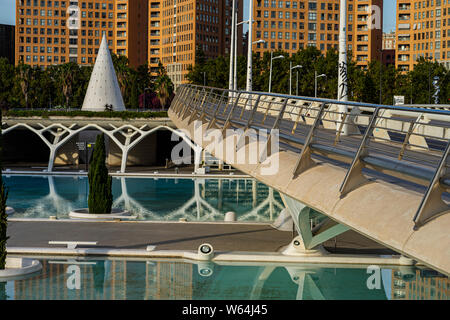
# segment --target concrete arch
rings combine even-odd
[[[146,137],[151,134],[159,130],[163,129],[171,131],[180,137],[193,149],[195,156],[195,171],[199,166],[201,156],[202,148],[191,141],[184,133],[167,126],[161,125],[146,131],[147,125],[138,128],[132,125],[128,124],[117,127],[112,124],[108,124],[113,130],[109,130],[97,124],[88,124],[77,129],[74,129],[75,123],[68,127],[59,123],[55,123],[48,126],[38,124],[42,129],[37,129],[25,123],[19,123],[3,130],[1,134],[6,134],[15,129],[22,127],[27,129],[33,132],[47,145],[50,150],[48,165],[48,172],[53,171],[54,162],[58,149],[68,142],[72,137],[81,132],[88,129],[97,129],[109,137],[122,151],[121,166],[120,172],[125,173],[129,151],[132,149]],[[44,135],[47,131],[54,136],[54,141],[49,141]],[[124,144],[114,135],[120,133],[125,139]],[[136,135],[140,135],[135,140],[131,141]]]

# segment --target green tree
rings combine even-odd
[[[7,107],[11,105],[14,99],[13,98],[12,92],[14,85],[15,74],[14,66],[9,63],[8,59],[4,58],[0,58],[0,108]]]
[[[106,154],[104,136],[103,133],[97,136],[95,145],[94,147],[92,159],[88,174],[89,186],[89,194],[88,201],[89,213],[95,213],[102,214],[111,212],[113,198],[112,193],[112,180],[108,173],[105,161],[106,161]]]
[[[172,82],[170,78],[167,74],[163,66],[160,61],[159,64],[158,69],[158,75],[155,81],[155,89],[160,100],[161,104],[163,107],[167,107],[169,105],[171,96],[172,96],[174,89],[173,83]]]
[[[435,61],[433,62],[420,56],[413,70],[409,72],[411,83],[414,89],[412,91],[412,99],[414,104],[423,104],[434,103],[433,95],[435,91],[433,84],[433,79],[435,76],[439,78],[438,84],[441,89],[440,99],[440,103],[445,103],[448,101],[448,97],[442,95],[447,95],[448,79],[446,75],[448,72],[443,65]]]
[[[33,69],[28,65],[22,63],[22,62],[17,66],[16,71],[17,78],[16,76],[16,78],[21,90],[21,92],[25,101],[25,107],[28,108],[29,106],[29,94],[30,86],[33,76]]]
[[[121,92],[122,96],[124,97],[126,92],[128,91],[131,79],[130,80],[131,73],[131,69],[129,65],[129,61],[127,57],[122,55],[117,55],[111,52],[111,55],[116,74]]]
[[[62,93],[65,101],[65,105],[68,109],[70,106],[70,99],[73,95],[73,91],[77,77],[79,72],[79,66],[75,63],[72,62],[61,65],[59,65],[57,70],[58,80],[61,86]]]
[[[139,106],[139,83],[137,77],[138,76],[134,73],[133,72],[132,78],[130,92],[129,107],[134,108],[138,108]]]

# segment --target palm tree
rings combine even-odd
[[[167,74],[165,69],[161,63],[162,62],[159,62],[158,69],[158,75],[155,81],[155,89],[163,107],[165,107],[170,103],[170,99],[173,93],[174,89],[173,83],[172,82],[170,78]]]
[[[62,92],[65,98],[65,104],[68,109],[69,105],[69,100],[73,93],[73,88],[75,80],[75,77],[79,68],[77,64],[75,63],[67,63],[59,66],[57,71],[59,80],[61,84],[62,88]]]
[[[129,84],[131,72],[130,73],[129,61],[127,57],[122,55],[117,55],[113,53],[111,53],[111,55],[116,74],[122,96],[124,96]]]
[[[24,62],[22,62],[16,67],[17,77],[21,90],[25,100],[25,105],[27,109],[28,107],[28,96],[30,89],[30,85],[33,78],[33,69],[28,65],[22,63]]]

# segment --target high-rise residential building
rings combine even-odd
[[[396,36],[395,32],[391,32],[389,33],[383,33],[383,37],[382,48],[384,50],[390,50],[395,49]]]
[[[128,56],[131,65],[138,66],[147,62],[148,29],[148,0],[101,0],[57,0],[16,0],[16,46],[15,63],[22,61],[27,64],[35,66],[47,66],[60,63],[75,62],[79,64],[93,64],[100,45],[103,33],[107,36],[109,48],[116,54]]]
[[[419,58],[422,57],[442,63],[448,68],[450,67],[450,1],[446,0],[428,0],[424,1],[404,0],[397,0],[397,14],[396,31],[397,29],[396,50],[396,67],[403,71],[413,70],[414,66]]]
[[[383,33],[382,52],[382,64],[386,66],[391,65],[395,66],[395,50],[396,36],[395,32],[391,32],[387,33]]]
[[[0,44],[1,42],[0,51],[0,57],[4,57],[8,59],[9,62],[13,64],[14,62],[15,39],[15,26],[11,25],[0,24]]]
[[[176,86],[187,81],[186,77],[189,66],[194,67],[197,49],[202,50],[206,59],[230,54],[232,15],[232,0],[150,0],[149,11],[149,64],[152,72],[156,74],[159,61],[163,64],[172,80]],[[236,1],[238,21],[242,21],[243,13],[243,1]],[[237,52],[242,53],[242,42],[238,41]],[[238,39],[242,39],[242,26],[238,30]]]
[[[308,46],[314,46],[324,53],[332,48],[339,49],[339,28],[340,0],[292,1],[266,0],[255,0],[254,11],[255,23],[252,36],[254,41],[261,39],[267,43],[258,43],[253,45],[253,50],[260,53],[267,51],[283,50],[292,54]],[[347,0],[347,46],[359,66],[365,67],[371,60],[381,60],[382,38],[382,24],[383,0]]]

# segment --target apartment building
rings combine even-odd
[[[187,82],[186,76],[189,66],[194,66],[196,49],[201,49],[207,59],[229,54],[231,41],[232,0],[164,0],[162,1],[150,1],[149,10],[149,63],[152,73],[156,72],[160,61],[165,67],[175,86]],[[242,22],[243,10],[243,1],[236,1],[238,20]],[[238,53],[242,53],[242,43],[238,42]],[[242,27],[238,31],[238,39],[242,39]]]
[[[383,65],[388,66],[393,65],[395,68],[395,57],[396,57],[395,53],[396,33],[394,32],[390,32],[388,33],[383,33],[382,48],[382,61]]]
[[[15,26],[11,25],[0,24],[0,44],[1,42],[0,51],[0,57],[4,57],[8,59],[9,63],[14,63],[15,38]]]
[[[396,67],[405,72],[413,69],[418,59],[422,57],[437,61],[444,64],[448,69],[450,66],[450,0],[428,0],[424,1],[404,0],[397,0],[397,17],[396,21],[397,39],[397,52]]]
[[[394,32],[390,32],[388,33],[383,33],[382,48],[384,50],[391,50],[395,49],[396,35],[396,33]]]
[[[261,54],[266,51],[283,50],[292,54],[308,46],[315,46],[325,54],[331,48],[339,49],[339,28],[340,0],[281,1],[277,0],[256,0],[254,7],[255,24],[253,34],[254,41],[262,39],[267,42],[253,45],[253,50]],[[382,44],[382,24],[383,0],[347,0],[347,45],[358,65],[364,68],[372,59],[380,60]]]
[[[106,33],[109,47],[114,53],[128,56],[131,65],[136,66],[147,63],[148,27],[148,0],[69,0],[16,0],[16,46],[15,63],[17,64],[21,61],[29,65],[45,67],[50,65],[73,62],[83,65],[93,64],[100,45],[103,33]]]

